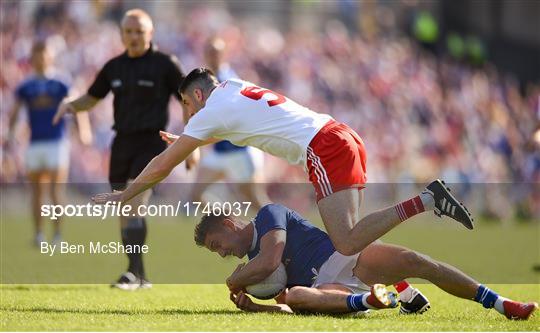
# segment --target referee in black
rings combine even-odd
[[[153,25],[151,18],[144,10],[133,9],[126,12],[121,23],[122,41],[126,49],[124,53],[108,61],[98,74],[95,80],[85,95],[61,105],[53,121],[57,122],[64,114],[90,110],[112,90],[114,97],[114,122],[113,129],[117,132],[112,145],[109,172],[109,181],[113,190],[122,190],[130,180],[134,179],[152,159],[166,148],[166,143],[160,138],[159,131],[165,129],[168,121],[168,105],[171,94],[180,101],[179,89],[184,75],[176,58],[158,51],[152,43]],[[138,288],[148,288],[152,286],[146,278],[141,253],[128,254],[129,265],[127,270],[113,286],[126,290],[134,290]],[[146,220],[141,217],[121,218],[121,231],[123,245],[144,245],[147,233]],[[135,206],[147,203],[150,192],[142,194]]]

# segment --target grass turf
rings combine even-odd
[[[103,285],[4,285],[0,287],[2,298],[0,313],[2,330],[13,331],[212,331],[434,331],[537,331],[540,326],[540,319],[538,315],[525,322],[510,321],[493,310],[486,310],[476,303],[451,297],[430,285],[421,285],[422,290],[431,300],[433,307],[429,312],[419,316],[399,316],[397,309],[373,312],[364,317],[243,313],[237,310],[229,300],[226,288],[222,285],[156,285],[153,289],[130,292],[115,290]],[[538,285],[490,285],[504,295],[518,299],[529,299],[534,295],[538,296]]]
[[[150,219],[148,243],[151,251],[145,257],[147,272],[154,285],[154,289],[128,292],[110,289],[106,284],[119,275],[126,262],[125,255],[56,255],[51,257],[41,254],[29,245],[31,238],[31,219],[26,210],[11,208],[1,213],[0,233],[1,241],[0,329],[4,331],[71,331],[80,330],[103,331],[390,331],[538,331],[540,326],[539,315],[526,322],[509,321],[494,310],[485,310],[478,304],[450,296],[427,284],[416,285],[431,299],[433,309],[421,316],[400,316],[397,310],[374,312],[365,317],[313,316],[241,313],[229,300],[223,281],[240,261],[236,259],[223,260],[208,251],[196,247],[193,242],[193,228],[195,220],[178,218]],[[538,224],[524,224],[514,223],[504,226],[480,221],[473,233],[454,223],[433,223],[430,215],[404,224],[384,237],[385,241],[407,246],[454,265],[505,296],[521,300],[540,301],[540,286],[538,276],[531,268],[540,262]],[[116,241],[118,237],[117,220],[98,221],[85,218],[69,219],[64,227],[64,239],[76,244],[91,241]],[[316,213],[307,216],[320,226]]]

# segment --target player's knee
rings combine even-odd
[[[305,308],[305,299],[306,287],[304,287],[297,286],[289,289],[286,296],[286,303],[291,309],[296,310],[304,310]]]
[[[286,295],[286,303],[289,305],[298,303],[301,300],[303,292],[303,287],[296,286],[289,289]]]
[[[50,194],[51,200],[53,203],[54,204],[60,204],[61,191],[60,187],[59,189],[56,185],[51,185]]]
[[[414,268],[421,272],[421,271],[430,267],[433,265],[433,262],[429,256],[413,251],[408,250],[403,252],[402,252],[400,256],[402,261],[406,266]]]

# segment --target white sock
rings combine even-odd
[[[413,296],[413,290],[412,286],[409,285],[406,289],[399,293],[399,300],[402,302],[410,302]]]
[[[364,293],[366,294],[362,295],[362,303],[366,308],[371,309],[378,309],[367,302],[367,298],[372,294],[369,293]]]
[[[494,309],[495,309],[500,313],[504,315],[505,313],[503,304],[504,302],[505,301],[509,299],[502,297],[499,296],[495,302],[494,305]]]
[[[426,211],[434,210],[435,208],[435,203],[434,199],[432,195],[428,193],[421,193],[419,196],[421,200],[425,210]]]

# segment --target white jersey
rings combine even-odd
[[[253,146],[275,156],[283,158],[292,164],[304,164],[306,160],[306,150],[310,142],[317,133],[332,117],[326,114],[320,114],[300,105],[289,99],[270,90],[258,87],[249,82],[237,79],[232,79],[224,82],[214,89],[206,102],[205,106],[190,119],[184,130],[184,134],[197,139],[204,140],[211,138],[226,139],[239,146]]]

